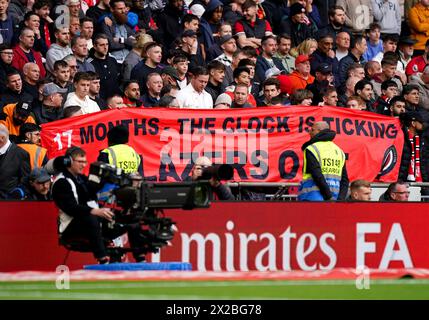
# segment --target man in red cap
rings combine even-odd
[[[292,94],[295,90],[300,89],[305,89],[307,85],[313,83],[315,79],[310,73],[311,66],[310,65],[309,56],[305,55],[299,55],[295,61],[295,70],[287,77],[291,80],[290,92],[287,94]]]

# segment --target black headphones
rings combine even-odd
[[[72,155],[75,151],[80,150],[81,150],[81,148],[76,146],[71,146],[73,147],[68,148],[64,156],[62,165],[67,168],[71,167],[72,162],[73,160]]]

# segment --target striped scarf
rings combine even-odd
[[[412,135],[408,130],[408,137],[411,144],[411,161],[408,170],[407,182],[408,181],[422,182],[422,179],[420,167],[420,139],[419,135],[412,136]]]

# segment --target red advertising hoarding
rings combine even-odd
[[[235,271],[258,270],[327,270],[337,268],[352,268],[363,266],[379,269],[402,268],[429,268],[429,248],[427,234],[429,227],[429,217],[427,205],[420,203],[313,203],[237,202],[233,203],[213,203],[211,208],[190,211],[166,210],[166,216],[172,216],[177,223],[178,232],[172,242],[172,246],[162,249],[161,254],[152,256],[151,261],[178,261],[191,262],[194,270],[222,270]],[[0,272],[24,270],[37,270],[54,271],[57,266],[63,264],[67,251],[58,245],[56,230],[57,211],[53,203],[17,202],[0,202],[0,225]],[[66,263],[72,269],[81,269],[83,265],[94,263],[92,254],[72,252]]]

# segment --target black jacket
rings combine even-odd
[[[24,179],[27,180],[22,184],[13,189],[9,194],[9,199],[23,200],[32,201],[47,201],[52,200],[50,193],[49,193],[45,196],[39,193],[29,184],[28,179]]]
[[[185,14],[184,10],[179,11],[168,3],[165,7],[163,12],[159,14],[156,18],[156,22],[162,35],[164,49],[165,47],[167,52],[178,36],[182,33],[183,29],[181,23],[183,18]]]
[[[100,90],[99,94],[101,98],[106,99],[116,94],[120,94],[119,86],[118,84],[120,80],[120,68],[116,61],[113,57],[107,56],[106,59],[100,59],[93,56],[86,61],[90,62],[94,67],[96,72],[100,77]]]
[[[24,150],[12,142],[9,148],[6,153],[0,156],[0,198],[6,198],[6,195],[14,188],[24,181],[24,178],[28,176],[30,172],[30,161],[29,154]]]
[[[63,173],[66,178],[70,178],[75,184],[79,202],[77,202],[74,196],[70,183],[65,179],[60,179],[53,184],[52,191],[52,197],[56,205],[64,212],[68,215],[74,217],[80,217],[85,215],[89,215],[92,208],[86,204],[90,201],[96,201],[97,199],[96,194],[88,187],[88,181],[86,176],[80,175],[77,177],[73,176],[68,170],[64,170]]]
[[[316,38],[317,32],[317,27],[313,21],[309,26],[303,23],[298,24],[293,22],[290,17],[287,19],[282,21],[280,28],[281,33],[285,33],[290,35],[292,39],[292,47],[298,46],[302,42],[307,39],[312,38]]]
[[[302,149],[305,153],[306,159],[307,160],[306,167],[306,172],[310,174],[325,200],[328,200],[332,198],[332,194],[328,185],[322,173],[320,165],[316,158],[309,150],[305,150],[307,147],[314,143],[322,141],[333,141],[336,135],[335,131],[327,129],[321,131],[315,136],[307,142],[303,144]],[[345,163],[343,168],[342,173],[340,184],[340,190],[339,195],[337,200],[345,200],[347,195],[349,181]]]
[[[419,134],[420,138],[420,166],[423,182],[429,182],[429,133],[427,128],[424,132]],[[404,133],[404,142],[401,160],[399,172],[398,176],[398,180],[407,181],[408,171],[409,166],[411,161],[411,144],[408,138],[408,133],[407,128],[403,127],[402,129]]]

